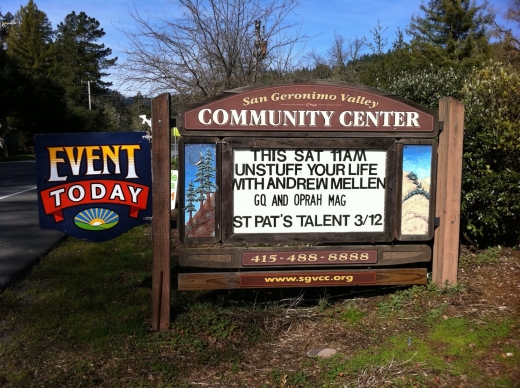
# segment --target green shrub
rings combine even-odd
[[[511,66],[489,61],[481,67],[470,71],[445,68],[434,71],[422,70],[411,73],[405,73],[393,81],[390,91],[430,108],[438,110],[438,100],[443,97],[451,96],[463,101],[465,109],[465,123],[462,189],[461,230],[465,238],[481,248],[499,244],[513,246],[520,243],[520,97],[520,76]]]
[[[499,63],[490,63],[483,68],[475,70],[468,79],[462,90],[465,113],[464,164],[462,188],[462,211],[463,231],[478,245],[493,245],[500,244],[515,245],[520,243],[520,88],[520,76],[512,67]]]
[[[422,105],[431,109],[438,110],[438,103],[441,98],[449,96],[459,99],[462,98],[461,91],[467,76],[467,70],[460,69],[456,70],[452,68],[443,68],[435,70],[432,68],[421,69],[413,72],[405,72],[395,79],[389,87],[389,91]]]

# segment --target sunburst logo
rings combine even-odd
[[[94,231],[100,231],[104,230],[109,229],[117,225],[119,221],[119,215],[113,211],[108,209],[100,208],[91,208],[82,211],[75,216],[74,221],[77,226],[82,229]]]

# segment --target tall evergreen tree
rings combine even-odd
[[[105,34],[98,21],[82,12],[78,14],[71,12],[57,27],[56,39],[54,43],[56,56],[53,72],[53,78],[55,82],[65,89],[67,105],[73,114],[76,130],[96,131],[102,129],[106,130],[109,125],[106,112],[95,104],[96,100],[91,95],[103,94],[111,84],[103,81],[101,77],[109,75],[104,71],[114,65],[118,58],[109,58],[112,53],[111,49],[98,42]]]
[[[58,80],[68,91],[78,93],[87,89],[83,82],[91,81],[91,90],[99,92],[112,84],[103,82],[101,78],[109,74],[103,71],[114,66],[117,58],[108,59],[112,54],[112,50],[97,42],[105,35],[104,29],[100,27],[100,23],[94,18],[87,16],[85,12],[76,13],[72,12],[65,17],[64,21],[57,26],[57,34],[55,42],[57,59],[55,73]]]
[[[213,166],[213,160],[210,149],[207,149],[205,156],[202,159],[202,163],[201,161],[200,166],[202,173],[202,177],[201,188],[204,194],[206,194],[206,201],[209,201],[211,193],[213,193],[219,188],[212,182],[215,178],[215,174],[216,170]]]
[[[9,34],[6,38],[7,50],[8,55],[17,61],[19,68],[25,73],[35,76],[47,76],[51,68],[53,55],[53,49],[52,42],[53,34],[52,27],[45,13],[39,10],[33,0],[30,0],[26,6],[22,6],[16,14],[14,19],[15,24],[10,27]]]
[[[8,131],[17,133],[20,144],[11,146],[14,150],[20,146],[31,146],[33,133],[52,132],[59,132],[67,129],[67,110],[63,100],[63,93],[57,85],[51,81],[50,76],[53,60],[53,33],[51,25],[45,13],[39,10],[33,0],[29,0],[27,5],[21,7],[14,17],[14,24],[10,25],[5,42],[7,46],[6,55],[0,66],[2,70],[1,83],[3,106],[0,113],[3,135]]]
[[[412,17],[411,23],[407,31],[412,37],[411,43],[415,55],[419,57],[424,63],[436,66],[468,64],[473,65],[481,62],[491,55],[487,33],[494,19],[494,15],[488,11],[487,2],[477,5],[474,0],[429,0],[428,5],[421,4],[420,8],[424,15]]]

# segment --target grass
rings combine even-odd
[[[486,250],[481,251],[473,257],[467,257],[463,256],[460,260],[461,265],[465,266],[470,265],[481,265],[492,264],[497,263],[501,255],[502,249],[499,245],[498,247],[493,247]]]
[[[342,298],[340,293],[316,291],[318,298],[305,300],[296,290],[292,299],[278,290],[243,291],[182,292],[172,290],[172,328],[165,332],[150,332],[151,300],[151,243],[149,227],[138,227],[112,241],[101,243],[90,243],[69,238],[40,262],[24,281],[0,293],[0,385],[8,387],[42,386],[171,387],[189,387],[203,383],[242,387],[326,387],[330,386],[363,387],[498,386],[515,387],[515,380],[507,374],[491,376],[481,367],[490,363],[507,371],[515,370],[520,360],[518,347],[512,339],[520,329],[518,316],[481,318],[454,315],[454,306],[471,289],[460,286],[443,291],[433,285],[403,288],[386,294],[376,294],[367,298]],[[294,347],[287,347],[293,340],[310,341],[322,332],[331,332],[330,339],[343,342],[344,346],[337,355],[328,359],[308,359],[297,341]],[[482,252],[482,263],[496,265],[495,251]],[[184,270],[172,259],[172,273]]]
[[[2,339],[0,357],[9,366],[3,371],[12,370],[6,378],[21,382],[30,379],[30,372],[22,366],[34,358],[36,363],[43,363],[47,358],[56,359],[62,351],[65,355],[80,349],[91,357],[123,346],[129,335],[144,335],[147,331],[145,317],[150,315],[149,283],[151,267],[142,257],[151,257],[150,248],[144,242],[143,229],[136,229],[121,238],[100,244],[83,242],[70,238],[61,244],[60,248],[55,250],[39,265],[35,267],[31,275],[14,290],[9,289],[0,294],[0,316],[4,317],[0,323],[0,331],[10,333],[8,337]],[[74,370],[68,373],[84,373],[87,367],[83,358],[78,360],[74,356]],[[58,355],[49,355],[49,349],[58,349]]]
[[[344,322],[348,324],[357,324],[362,319],[365,314],[364,312],[352,306],[350,306],[347,308],[339,313],[339,319]]]
[[[503,338],[509,334],[511,321],[504,321],[493,327],[480,327],[464,319],[455,318],[441,321],[433,325],[430,331],[423,337],[405,334],[399,334],[390,336],[387,341],[376,348],[370,348],[359,352],[353,357],[347,360],[335,359],[322,361],[323,366],[330,368],[328,379],[332,381],[341,373],[351,375],[359,375],[369,366],[375,369],[391,364],[402,365],[411,364],[427,365],[430,373],[441,375],[448,372],[453,375],[466,375],[472,378],[477,378],[480,372],[479,365],[472,362],[476,355],[483,353],[495,339]],[[449,362],[449,368],[445,367]]]

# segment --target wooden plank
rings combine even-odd
[[[153,249],[152,292],[153,309],[152,330],[167,330],[170,325],[170,247],[171,241],[170,218],[170,171],[171,167],[170,156],[170,142],[171,138],[170,123],[170,95],[166,93],[152,99],[152,163],[153,193],[152,212],[153,216],[152,225]]]
[[[415,245],[364,245],[330,246],[270,247],[230,248],[187,248],[181,249],[179,260],[181,266],[205,268],[261,268],[278,269],[319,267],[324,268],[352,268],[382,266],[391,266],[424,262],[430,262],[432,254],[430,246],[423,244]],[[256,254],[261,258],[251,260]],[[290,260],[291,254],[295,254],[294,258]],[[361,253],[366,253],[362,260]],[[352,257],[351,253],[358,253]],[[376,262],[371,259],[375,256]]]
[[[405,268],[399,269],[342,270],[290,271],[234,272],[178,274],[178,290],[197,290],[230,289],[268,287],[274,288],[287,287],[304,287],[370,285],[415,285],[427,283],[427,272],[425,268]],[[251,278],[255,276],[259,278],[256,283],[251,283]],[[251,284],[262,284],[262,279],[266,279],[263,286],[251,286]],[[362,277],[360,282],[356,282],[356,276]],[[353,281],[349,282],[348,276],[352,276]],[[369,279],[375,273],[375,279]],[[247,277],[247,282],[240,278]]]
[[[432,281],[439,286],[453,285],[457,284],[457,276],[459,249],[460,215],[461,197],[462,164],[463,146],[464,108],[462,103],[451,97],[447,97],[440,100],[439,105],[439,112],[440,118],[444,123],[444,129],[439,136],[437,181],[436,214],[440,221],[439,227],[435,230],[433,258]]]

